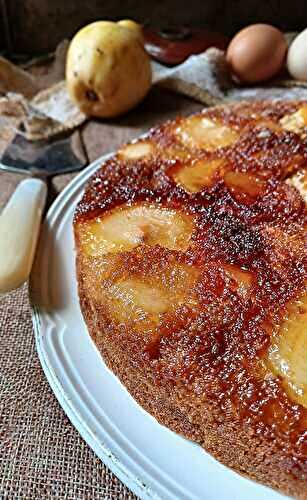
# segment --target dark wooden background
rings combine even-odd
[[[231,35],[246,24],[257,22],[265,22],[272,23],[286,31],[301,30],[307,26],[307,0],[177,0],[29,0],[0,0],[0,5],[7,7],[12,44],[15,51],[23,53],[35,53],[53,50],[57,43],[66,37],[70,37],[83,25],[96,19],[109,19],[132,18],[138,21],[148,23],[162,27],[170,25],[183,24],[206,27]],[[3,47],[3,25],[0,31],[0,41]]]

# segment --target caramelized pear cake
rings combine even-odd
[[[242,103],[208,109],[192,116],[165,123],[138,140],[123,147],[103,164],[90,181],[75,212],[74,227],[77,255],[77,273],[81,308],[90,333],[104,360],[136,400],[162,424],[198,443],[221,462],[241,473],[292,496],[307,498],[307,306],[306,280],[307,102]]]

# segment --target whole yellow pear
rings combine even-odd
[[[147,93],[151,85],[151,68],[149,56],[145,53],[141,27],[135,22],[128,20],[117,22],[101,21],[95,22],[83,28],[74,36],[69,47],[66,64],[66,78],[68,91],[71,98],[83,113],[89,116],[104,117],[114,117],[124,113],[139,103]]]

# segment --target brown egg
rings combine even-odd
[[[254,83],[266,80],[274,76],[281,68],[285,59],[287,47],[286,41],[283,33],[273,26],[265,24],[257,24],[246,27],[235,35],[228,47],[226,57],[233,73],[238,77],[240,81],[247,83]]]

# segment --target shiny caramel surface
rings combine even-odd
[[[208,109],[189,118],[178,118],[150,131],[140,147],[126,146],[104,164],[90,181],[75,214],[74,227],[78,252],[78,263],[87,295],[96,305],[102,327],[117,336],[119,344],[130,350],[136,365],[145,368],[150,366],[157,384],[168,384],[184,387],[194,401],[206,400],[219,407],[227,419],[231,415],[284,450],[284,465],[294,476],[307,474],[306,457],[307,399],[304,395],[304,359],[307,365],[307,352],[298,355],[300,394],[299,399],[283,372],[272,366],[271,348],[281,345],[285,354],[289,348],[277,339],[284,334],[291,304],[305,303],[306,285],[306,205],[302,195],[289,181],[298,172],[304,172],[307,164],[307,144],[304,118],[306,106],[304,102],[263,103],[259,102]],[[291,316],[291,322],[306,312],[303,306]],[[111,252],[107,237],[113,231]],[[124,216],[128,209],[134,224]],[[144,214],[144,222],[138,218],[134,214]],[[303,329],[300,317],[297,332]],[[110,230],[109,217],[115,218]],[[115,246],[120,234],[120,246]],[[206,138],[206,126],[210,132]]]

